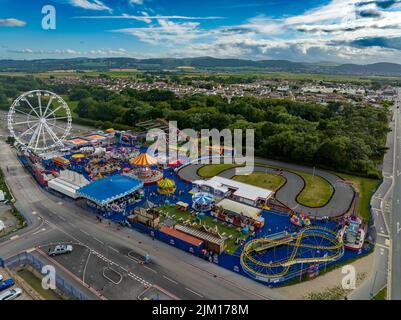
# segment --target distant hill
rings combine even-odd
[[[364,65],[350,64],[337,64],[329,62],[307,63],[293,62],[286,60],[260,60],[260,61],[237,59],[220,59],[209,57],[198,57],[196,58],[183,58],[179,59],[171,58],[138,59],[132,58],[100,58],[96,59],[86,58],[60,59],[22,60],[0,60],[0,72],[39,72],[59,70],[93,70],[106,71],[110,69],[126,69],[135,68],[140,70],[155,71],[176,69],[180,67],[190,67],[203,70],[214,71],[224,71],[239,72],[243,71],[276,72],[311,73],[370,76],[401,76],[401,65],[393,63],[377,63]]]

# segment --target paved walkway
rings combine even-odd
[[[315,169],[315,175],[321,177],[329,182],[333,186],[334,192],[327,204],[319,208],[314,208],[302,205],[297,202],[297,195],[303,190],[305,183],[301,176],[292,172],[285,170],[282,171],[282,175],[286,178],[286,182],[276,193],[275,198],[297,212],[307,213],[313,216],[321,217],[325,216],[334,217],[341,215],[350,208],[354,195],[354,191],[352,187],[344,182],[344,180],[332,173],[319,169]],[[254,172],[264,172],[278,174],[275,169],[256,165],[261,164],[293,170],[301,171],[312,174],[313,169],[309,167],[260,158],[256,158]],[[181,169],[178,173],[183,179],[191,181],[199,179],[204,179],[196,172],[205,164],[192,164]],[[226,178],[232,178],[235,174],[235,169],[231,167],[218,175]]]

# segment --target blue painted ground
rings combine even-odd
[[[158,194],[156,184],[144,186],[145,197],[142,201],[132,204],[127,207],[126,212],[129,212],[135,208],[142,205],[146,198],[157,205],[165,204],[166,200],[173,203],[182,201],[192,205],[192,196],[189,192],[192,188],[191,184],[180,179],[172,168],[164,170],[164,176],[175,181],[177,187],[176,191],[172,196],[168,197]],[[247,241],[255,238],[259,238],[285,231],[291,233],[297,232],[301,229],[291,224],[288,214],[273,210],[263,210],[262,214],[265,219],[265,223],[264,227],[257,231],[255,235],[248,238]],[[224,253],[219,256],[215,256],[213,261],[222,267],[247,277],[251,277],[243,271],[240,265],[240,256],[243,246],[240,246],[233,255]],[[129,224],[124,213],[111,211],[105,212],[90,208],[94,212],[108,219],[130,225],[131,227],[156,237],[158,237],[156,232],[145,226],[135,223]],[[269,262],[270,261],[285,260],[291,253],[292,247],[282,246],[275,250],[266,252],[264,257],[262,254],[258,256],[261,260]],[[307,271],[310,264],[297,264],[290,267],[287,274],[278,281],[273,283],[269,283],[270,286],[277,286],[297,277],[301,274]],[[346,250],[343,256],[339,260],[319,265],[318,268],[323,269],[330,266],[367,253],[371,250],[370,246],[366,246],[358,252],[354,251]],[[339,227],[337,222],[328,220],[311,220],[312,226],[318,226],[337,231]],[[308,257],[312,257],[321,256],[328,252],[310,249],[298,251],[297,256]],[[83,174],[89,179],[88,175],[83,168],[83,164],[72,164],[69,168]],[[323,239],[309,239],[311,244],[319,243],[323,245],[326,244]],[[44,165],[47,170],[52,170],[57,169],[49,162],[44,162]],[[284,268],[279,267],[272,271],[278,272]],[[122,167],[129,166],[126,162]]]

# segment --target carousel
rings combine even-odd
[[[192,203],[192,208],[198,212],[202,212],[203,213],[212,209],[212,206],[214,202],[214,199],[212,195],[208,193],[202,192],[200,192],[193,195],[192,199],[193,205]]]
[[[134,167],[131,173],[133,175],[138,179],[144,182],[144,184],[148,184],[155,183],[163,178],[163,172],[158,167],[158,160],[151,156],[146,153],[141,153],[136,157],[130,160],[130,164]]]
[[[158,182],[158,186],[157,190],[160,194],[168,196],[172,194],[176,191],[176,186],[175,181],[167,178],[164,179]]]

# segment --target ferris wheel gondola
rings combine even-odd
[[[63,142],[70,132],[72,119],[70,110],[67,104],[61,97],[56,94],[46,90],[35,90],[24,93],[13,102],[8,114],[8,128],[11,134],[22,147],[37,153],[59,148],[63,146]]]

